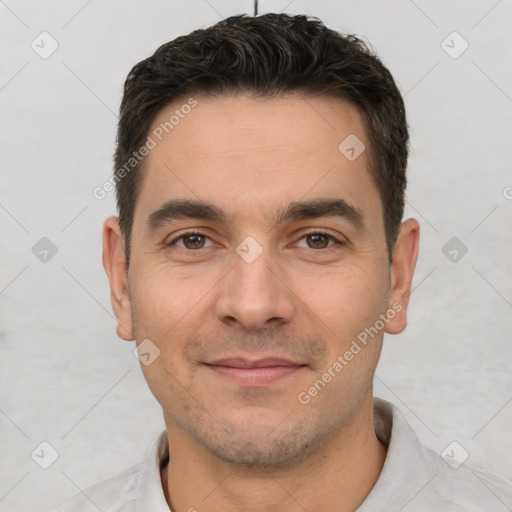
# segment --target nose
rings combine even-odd
[[[219,320],[235,328],[237,323],[247,329],[254,330],[267,327],[272,323],[289,323],[293,317],[296,309],[290,284],[286,282],[286,277],[279,269],[268,252],[264,251],[253,260],[237,253],[233,256],[233,268],[222,282],[216,302],[215,311]]]

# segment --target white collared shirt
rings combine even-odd
[[[496,475],[472,468],[464,464],[457,467],[455,461],[447,461],[430,449],[422,445],[398,408],[390,403],[379,398],[374,398],[374,417],[376,433],[381,441],[388,446],[386,460],[376,484],[356,512],[512,512],[512,482]],[[160,468],[169,456],[167,435],[165,430],[156,437],[148,451],[145,461],[114,477],[94,485],[65,503],[54,512],[117,512],[171,512],[165,499],[161,482]],[[319,501],[319,511],[322,505]]]

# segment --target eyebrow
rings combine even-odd
[[[364,215],[360,209],[346,200],[339,198],[320,198],[312,200],[292,202],[276,210],[268,220],[276,226],[287,221],[293,221],[326,217],[337,217],[347,220],[357,229],[362,230],[364,226]],[[148,233],[154,232],[163,226],[176,220],[185,219],[195,219],[212,221],[227,224],[229,219],[225,212],[214,205],[200,200],[180,199],[166,201],[161,207],[150,214],[146,224]]]

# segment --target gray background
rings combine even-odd
[[[130,68],[166,41],[232,14],[252,13],[252,2],[219,0],[163,1],[0,1],[1,66],[0,71],[1,145],[0,236],[0,378],[0,511],[45,510],[90,485],[143,460],[148,445],[164,426],[159,406],[146,387],[132,344],[117,339],[106,277],[101,262],[101,226],[104,218],[116,212],[113,193],[100,202],[92,196],[92,190],[109,178],[122,85]],[[260,13],[272,11],[316,15],[332,28],[365,36],[391,71],[405,97],[411,133],[411,152],[406,217],[416,217],[422,226],[420,250],[406,332],[387,338],[375,381],[376,394],[399,405],[423,442],[440,453],[454,440],[456,456],[470,455],[466,462],[512,478],[511,272],[512,162],[511,125],[512,105],[511,0],[453,1],[321,1],[260,1]],[[48,441],[60,455],[48,469],[42,469],[30,455],[34,450],[48,460],[49,449],[38,445]],[[42,262],[31,249],[45,236],[58,248]],[[55,53],[43,59],[31,46],[48,51],[51,41],[39,35],[45,30],[59,43]],[[452,33],[456,30],[470,46],[459,56],[465,42]],[[442,249],[455,236],[457,245]],[[462,257],[461,242],[468,250]]]

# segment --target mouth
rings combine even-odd
[[[306,368],[307,365],[281,358],[265,358],[253,360],[241,357],[235,358],[226,358],[203,364],[216,375],[222,378],[228,379],[242,386],[251,387],[262,387],[292,375]]]

